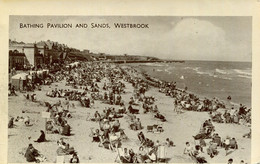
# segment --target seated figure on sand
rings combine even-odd
[[[141,146],[140,145],[139,150],[137,154],[137,162],[140,163],[150,163],[151,161],[151,160],[148,155],[146,151],[145,151],[143,146]]]
[[[133,163],[132,158],[128,150],[126,149],[128,148],[124,148],[124,151],[122,155],[121,153],[120,159],[122,163]]]
[[[217,144],[217,146],[222,146],[221,139],[221,138],[218,134],[218,133],[214,134],[213,133],[212,142]]]
[[[134,118],[130,120],[129,125],[130,129],[133,130],[141,130],[142,129],[142,125],[140,119],[141,118]]]
[[[124,104],[121,104],[118,110],[118,114],[125,114],[126,112],[126,108]]]
[[[39,131],[41,132],[41,134],[37,140],[34,142],[45,142],[46,141],[45,134],[43,130]]]
[[[92,142],[100,142],[101,141],[101,137],[100,139],[101,135],[99,129],[96,129],[94,133],[93,128],[91,128],[91,135],[90,135],[92,138]]]
[[[71,134],[71,127],[70,126],[66,121],[64,127],[62,127],[62,129],[61,134],[66,136],[70,136]]]
[[[101,141],[99,145],[97,146],[102,147],[106,148],[104,149],[114,150],[111,145],[110,140],[109,142],[109,138],[106,138],[103,134],[101,137]]]
[[[128,140],[128,138],[123,129],[120,129],[120,139],[123,141]]]
[[[208,156],[209,154],[212,159],[215,155],[219,154],[218,153],[217,148],[217,144],[214,144],[211,140],[210,143],[208,144],[210,144],[207,150]]]
[[[193,152],[193,157],[192,155],[193,159],[195,159],[197,163],[206,163],[208,162],[204,159],[206,158],[202,156],[202,153],[201,148],[198,144],[197,146],[196,144],[195,149]]]
[[[8,128],[13,128],[14,126],[14,119],[15,118],[11,117],[8,124]]]
[[[58,150],[57,148],[56,152],[58,156],[65,155],[73,154],[75,151],[73,147],[69,147],[71,146],[67,143],[59,143],[58,146]]]
[[[94,115],[94,118],[96,122],[100,121],[101,120],[101,116],[99,112],[97,110]]]
[[[75,153],[73,153],[71,160],[70,158],[70,163],[80,163],[78,155]]]
[[[103,124],[102,128],[104,132],[104,134],[103,134],[106,139],[110,138],[109,137],[109,133],[111,130],[111,126],[109,120],[105,119],[103,120]]]
[[[142,131],[139,133],[138,134],[138,138],[142,145],[145,141],[145,137]]]
[[[238,145],[236,139],[235,138],[231,138],[230,141],[230,148],[234,149],[238,149]]]
[[[30,117],[28,116],[26,116],[24,120],[24,124],[27,126],[31,125],[30,124]]]
[[[134,114],[138,114],[139,112],[139,110],[138,109],[134,109],[131,104],[130,104],[128,108],[129,112],[129,113]]]
[[[29,145],[25,153],[25,157],[27,162],[38,162],[36,158],[38,156],[39,156],[38,150],[35,149],[32,144],[29,144]]]
[[[154,117],[159,119],[163,122],[167,121],[166,120],[165,115],[164,117],[161,113],[160,115],[160,112],[157,112],[154,116]]]
[[[209,114],[213,122],[221,123],[225,123],[224,122],[221,116],[223,114],[215,112],[210,112]]]
[[[250,127],[250,132],[243,135],[243,138],[251,138],[251,129]]]
[[[186,146],[185,146],[183,154],[190,155],[188,156],[193,156],[193,148],[188,141],[187,143],[186,141]]]
[[[224,141],[223,139],[222,146],[225,148],[226,152],[226,156],[228,154],[228,150],[231,149],[238,149],[238,145],[236,139],[234,138],[230,138],[228,135]]]
[[[43,157],[45,156],[41,154],[38,150],[34,148],[32,144],[29,144],[28,149],[27,147],[26,151],[24,155],[26,159],[27,162],[34,162],[38,163],[46,161],[46,157]]]
[[[112,131],[117,132],[120,130],[120,125],[119,120],[117,120],[113,123],[112,130]]]
[[[166,143],[165,141],[166,146],[170,147],[174,147],[174,142],[168,138],[166,138]]]

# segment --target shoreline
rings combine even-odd
[[[141,73],[142,75],[147,82],[151,84],[151,86],[159,88],[159,85],[157,85],[161,82],[165,82],[170,83],[173,81],[169,81],[161,80],[151,75],[149,75],[149,73],[141,68],[139,65],[136,67],[133,66],[129,64],[124,64],[126,65],[131,67],[131,68],[136,70],[139,71],[140,75]],[[236,102],[234,102],[230,101],[230,102],[225,99],[221,99],[217,97],[210,97],[202,94],[198,94],[195,92],[193,92],[189,90],[188,90],[185,92],[193,94],[197,96],[201,99],[205,99],[206,98],[211,99],[216,98],[227,105],[231,108],[232,106],[237,107],[239,107],[240,103]],[[183,91],[185,89],[183,88],[178,88],[179,91]],[[250,109],[251,109],[251,107],[244,105],[245,106]],[[187,87],[189,88],[188,85]]]
[[[186,61],[184,60],[112,60],[110,61],[100,61],[98,62],[109,63],[121,64],[130,63],[183,63]]]

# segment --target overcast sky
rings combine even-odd
[[[88,49],[93,52],[101,52],[118,55],[122,54],[155,56],[160,58],[171,59],[196,60],[242,61],[251,61],[252,53],[252,21],[251,17],[169,17],[147,16],[125,17],[115,16],[107,17],[93,16],[89,17],[81,16],[72,16],[66,17],[62,16],[10,16],[10,39],[18,41],[22,41],[30,43],[41,41],[51,40],[66,44],[70,47],[81,49]],[[84,29],[62,29],[56,28],[54,29],[46,28],[47,23],[71,23],[74,25],[77,23],[87,23],[90,28]],[[120,29],[114,28],[114,23],[138,23],[149,24],[149,29]],[[91,29],[90,26],[91,23],[109,23],[111,28],[107,29]],[[20,23],[30,24],[39,23],[43,23],[45,28],[20,28]]]

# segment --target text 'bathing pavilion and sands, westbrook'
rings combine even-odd
[[[110,27],[117,28],[138,28],[136,29],[143,28],[149,28],[149,24],[142,24],[124,23],[114,23],[110,25],[109,23],[80,23],[74,24],[70,23],[62,24],[56,24],[50,23],[42,24],[44,23],[36,24],[28,24],[20,23],[19,28],[45,28],[46,26],[47,30],[49,28],[69,28],[112,28]]]

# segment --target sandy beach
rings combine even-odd
[[[105,104],[98,100],[94,102],[94,107],[90,108],[82,107],[79,101],[70,101],[70,103],[74,103],[76,107],[70,107],[69,110],[73,117],[67,120],[72,129],[72,136],[63,136],[59,134],[46,134],[46,138],[48,142],[39,143],[33,142],[40,134],[40,130],[44,130],[45,126],[45,119],[41,117],[41,112],[46,111],[47,107],[40,103],[27,100],[22,93],[17,92],[18,96],[12,96],[8,97],[8,116],[16,118],[17,116],[30,117],[32,126],[26,127],[23,122],[14,122],[15,127],[8,129],[8,163],[23,163],[27,161],[20,152],[27,148],[29,143],[32,143],[36,149],[40,151],[46,158],[46,162],[51,163],[55,162],[57,154],[56,151],[58,147],[56,141],[63,137],[65,142],[70,144],[77,152],[81,163],[114,163],[117,156],[117,152],[113,152],[98,146],[98,144],[92,142],[92,137],[89,136],[91,132],[91,128],[99,128],[99,124],[95,122],[87,120],[88,112],[92,117],[96,111],[102,112],[105,107],[113,107],[117,110],[119,106]],[[154,104],[158,106],[159,111],[166,117],[167,122],[162,122],[155,118],[152,113],[143,114],[141,106],[136,108],[140,108],[140,114],[135,115],[141,120],[144,129],[136,131],[130,130],[127,120],[127,114],[123,118],[119,118],[120,126],[124,131],[129,139],[128,141],[122,142],[122,147],[131,148],[137,152],[140,145],[137,135],[138,132],[143,131],[144,135],[154,141],[159,140],[160,143],[165,142],[166,138],[170,138],[174,143],[175,147],[167,148],[167,157],[170,158],[169,163],[190,163],[194,162],[189,156],[183,154],[186,142],[190,142],[192,146],[196,144],[192,136],[198,134],[201,126],[205,120],[210,119],[208,112],[185,111],[180,114],[174,113],[173,99],[162,93],[158,92],[158,88],[151,87],[145,94],[147,96],[154,96],[156,100]],[[243,138],[244,134],[248,133],[250,128],[244,125],[219,123],[213,122],[215,128],[215,132],[219,134],[223,139],[227,136],[236,138],[239,148],[235,150],[231,149],[227,156],[224,148],[218,148],[219,154],[211,159],[204,150],[203,155],[209,163],[227,163],[228,159],[232,158],[236,164],[243,160],[247,163],[250,163],[251,153],[251,139]],[[37,101],[55,103],[59,100],[63,102],[66,98],[53,98],[46,96],[46,92],[56,89],[64,89],[77,90],[65,85],[66,81],[63,80],[59,82],[55,82],[50,85],[45,85],[41,86],[41,91],[37,90],[35,92]],[[121,95],[124,102],[127,104],[133,95],[133,87],[131,83],[121,80],[125,85],[125,93]],[[146,125],[162,124],[164,131],[158,134],[146,132]],[[102,79],[98,84],[101,89],[106,79]],[[207,147],[211,139],[206,139]],[[69,159],[71,155],[67,155],[66,159]],[[100,89],[102,95],[104,91]],[[223,109],[218,110],[223,112]],[[76,89],[82,91],[82,89]]]

